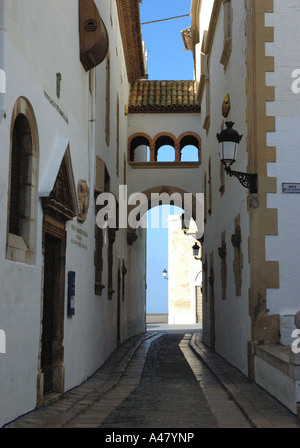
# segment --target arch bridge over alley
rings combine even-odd
[[[140,80],[132,84],[128,108],[128,151],[127,158],[129,166],[127,182],[129,196],[138,193],[143,193],[148,199],[147,204],[142,210],[142,214],[152,207],[162,204],[167,204],[170,197],[173,204],[184,209],[186,214],[196,221],[201,205],[197,199],[202,188],[201,149],[200,120],[200,106],[197,100],[195,81],[156,81]],[[164,157],[164,151],[171,152],[171,156]],[[199,232],[199,237],[203,236]]]

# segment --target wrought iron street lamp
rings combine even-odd
[[[221,161],[225,167],[226,173],[231,177],[237,177],[240,182],[245,188],[249,188],[250,193],[257,193],[257,174],[253,174],[247,173],[231,170],[231,165],[236,161],[237,149],[242,137],[233,127],[234,123],[232,122],[226,122],[226,129],[217,134],[217,138],[221,148]]]

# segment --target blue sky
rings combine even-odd
[[[193,64],[192,53],[189,51],[185,51],[180,31],[190,26],[190,17],[186,17],[178,19],[157,23],[142,25],[142,32],[148,54],[148,69],[149,79],[158,80],[170,80],[193,79]],[[190,14],[190,0],[142,0],[140,9],[141,11],[141,23],[173,17],[181,15]]]
[[[148,71],[149,79],[154,80],[178,80],[193,79],[193,60],[191,52],[185,50],[180,31],[190,26],[190,17],[183,18],[145,25],[142,25],[143,40],[145,41],[145,46],[148,51]],[[159,229],[152,229],[148,225],[147,244],[147,313],[166,313],[168,310],[167,300],[168,296],[168,281],[163,278],[162,272],[164,268],[168,269],[168,232],[164,225]],[[141,23],[169,18],[190,13],[190,0],[142,0],[141,7]],[[148,213],[154,213],[157,217],[160,208],[157,207]],[[177,208],[172,208],[173,213],[179,213],[182,211]],[[161,219],[166,215],[160,211]]]

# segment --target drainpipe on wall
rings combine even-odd
[[[5,26],[5,0],[0,0],[0,125],[4,117],[6,109],[5,108],[5,101],[6,85],[5,62],[5,31],[6,33]]]
[[[95,119],[96,111],[95,113],[96,105],[96,68],[92,68],[90,72],[91,97],[91,102],[89,116],[89,175],[89,182],[90,194],[94,194],[92,192],[94,187],[95,181],[95,123]],[[90,201],[90,207],[92,207],[92,201]]]

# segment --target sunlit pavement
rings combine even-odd
[[[167,333],[175,333],[179,334],[194,333],[198,333],[202,332],[202,324],[194,324],[174,325],[166,323],[150,323],[152,324],[147,324],[147,331],[151,332],[151,331]]]

